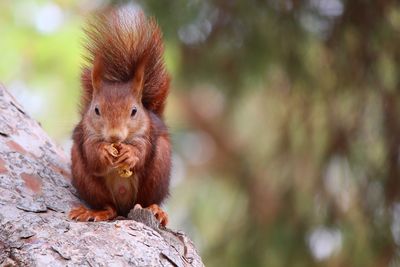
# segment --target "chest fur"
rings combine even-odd
[[[132,209],[135,203],[137,195],[138,187],[138,180],[135,174],[127,178],[119,176],[117,171],[111,171],[105,178],[107,187],[111,195],[116,208],[117,208],[119,214],[124,215],[128,213],[130,209]]]

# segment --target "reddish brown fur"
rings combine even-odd
[[[137,66],[143,58],[147,58],[146,70],[144,80],[145,89],[143,93],[142,101],[144,106],[161,117],[165,106],[165,102],[169,91],[169,85],[170,79],[165,67],[163,59],[164,48],[161,31],[154,18],[147,19],[142,12],[136,12],[136,14],[132,14],[129,9],[125,10],[110,10],[99,14],[89,21],[88,25],[85,30],[87,35],[87,40],[86,47],[89,52],[87,56],[88,61],[92,66],[97,56],[102,58],[99,59],[103,65],[104,71],[104,79],[114,82],[129,82],[133,77]],[[86,67],[82,74],[82,80],[85,90],[82,105],[82,112],[87,107],[90,102],[92,91],[92,86],[90,82],[90,71]]]
[[[159,206],[168,194],[171,159],[171,149],[168,131],[162,119],[162,115],[169,88],[169,78],[162,61],[163,47],[160,30],[153,19],[147,20],[142,13],[130,13],[126,11],[111,10],[96,17],[86,30],[88,38],[89,63],[93,64],[91,68],[85,67],[82,72],[82,81],[83,91],[81,105],[81,120],[73,132],[72,165],[73,183],[82,199],[94,209],[104,211],[96,217],[96,213],[84,211],[80,208],[71,212],[70,216],[78,220],[107,219],[114,216],[115,209],[121,215],[125,215],[137,203],[145,207],[155,204]],[[128,165],[137,177],[130,177],[127,185],[124,180],[109,179],[114,175],[115,168],[120,164]],[[112,143],[120,143],[120,156],[112,158],[105,148]],[[124,196],[115,195],[119,186],[128,191]],[[167,218],[152,205],[154,211],[166,224]],[[131,116],[133,107],[137,109],[136,115]]]

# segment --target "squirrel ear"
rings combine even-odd
[[[134,93],[137,97],[139,99],[141,99],[144,85],[145,67],[146,67],[147,59],[149,57],[145,56],[144,58],[140,60],[136,68],[134,76],[133,81],[132,89]]]
[[[94,60],[93,65],[91,76],[92,85],[93,89],[93,92],[95,92],[99,90],[101,84],[103,72],[103,67],[101,63],[101,61],[97,56]]]

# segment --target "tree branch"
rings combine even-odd
[[[65,266],[107,266],[112,264],[142,266],[204,266],[192,242],[182,233],[160,228],[153,215],[145,209],[133,210],[128,217],[135,220],[117,220],[110,222],[96,222],[81,223],[68,220],[66,213],[80,202],[76,195],[75,189],[70,184],[71,178],[69,160],[61,149],[54,144],[37,122],[31,118],[0,83],[0,251],[0,266]]]

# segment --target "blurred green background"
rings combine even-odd
[[[400,5],[398,1],[345,0],[202,0],[151,1],[36,0],[13,1],[1,0],[0,5],[0,79],[57,142],[69,150],[71,130],[78,120],[79,74],[83,62],[82,25],[91,12],[106,5],[126,3],[141,6],[148,14],[156,17],[164,33],[166,48],[165,58],[173,80],[166,116],[174,144],[172,192],[166,206],[171,218],[171,227],[184,230],[195,242],[207,266],[400,266],[399,248],[400,244],[400,101]]]

